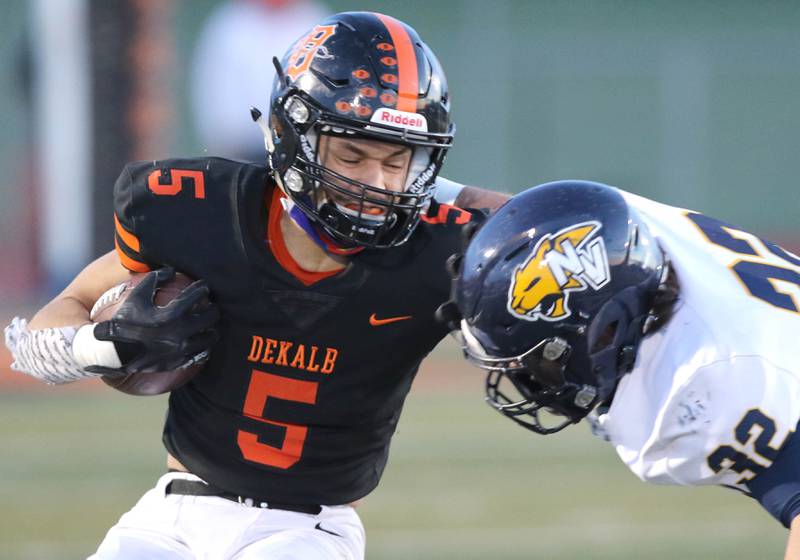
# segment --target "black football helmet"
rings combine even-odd
[[[411,27],[389,16],[366,12],[347,12],[329,17],[298,40],[276,64],[278,72],[272,93],[268,125],[256,110],[253,115],[264,131],[270,164],[276,181],[308,218],[341,245],[383,248],[399,245],[408,239],[433,195],[433,184],[453,139],[454,125],[450,123],[450,103],[445,76],[435,56]],[[319,157],[320,135],[337,135],[399,144],[413,149],[404,192],[392,192],[379,185],[364,184],[334,172],[324,166]],[[373,211],[376,207],[385,210],[379,213]]]
[[[488,402],[514,421],[538,433],[553,433],[583,418],[598,404],[610,401],[620,377],[631,369],[658,288],[665,281],[667,264],[663,253],[643,221],[614,187],[583,181],[560,181],[537,186],[515,196],[484,224],[468,245],[454,281],[457,322],[466,358],[488,372],[486,388]],[[541,409],[557,415],[556,420],[540,417]]]

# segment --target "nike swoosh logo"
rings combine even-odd
[[[393,323],[400,321],[407,320],[412,318],[412,316],[403,316],[393,317],[382,319],[376,317],[375,313],[370,315],[369,321],[370,325],[374,326],[378,326]]]
[[[319,530],[338,537],[342,537],[343,536],[333,531],[322,528],[321,523],[322,522],[318,522],[315,526],[315,529]]]

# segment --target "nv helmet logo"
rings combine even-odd
[[[300,39],[295,45],[292,50],[285,73],[294,80],[296,81],[298,77],[307,72],[314,58],[322,51],[322,56],[328,56],[323,45],[335,32],[336,25],[317,25],[305,36]]]
[[[554,234],[544,235],[537,243],[531,255],[514,272],[508,295],[508,312],[524,320],[535,321],[541,319],[547,321],[560,321],[570,316],[569,297],[571,292],[582,291],[588,288],[599,290],[611,280],[605,246],[602,237],[594,237],[603,225],[596,221],[589,221],[565,228]]]

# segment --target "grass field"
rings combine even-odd
[[[479,376],[468,371],[459,382],[434,382],[439,364],[431,362],[409,398],[383,482],[359,509],[367,531],[367,557],[371,559],[655,559],[780,559],[786,532],[751,500],[728,490],[650,487],[642,483],[626,470],[608,445],[590,436],[585,426],[574,427],[557,436],[539,437],[513,425],[483,404]],[[0,559],[80,559],[92,552],[106,530],[163,472],[164,453],[160,444],[160,429],[166,398],[133,398],[108,390],[83,392],[66,387],[41,392],[0,394]]]

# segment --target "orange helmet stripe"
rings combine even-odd
[[[379,18],[387,29],[395,46],[399,79],[397,109],[401,111],[416,113],[419,86],[418,81],[418,72],[416,54],[411,40],[403,24],[392,17],[376,13],[375,16]]]

